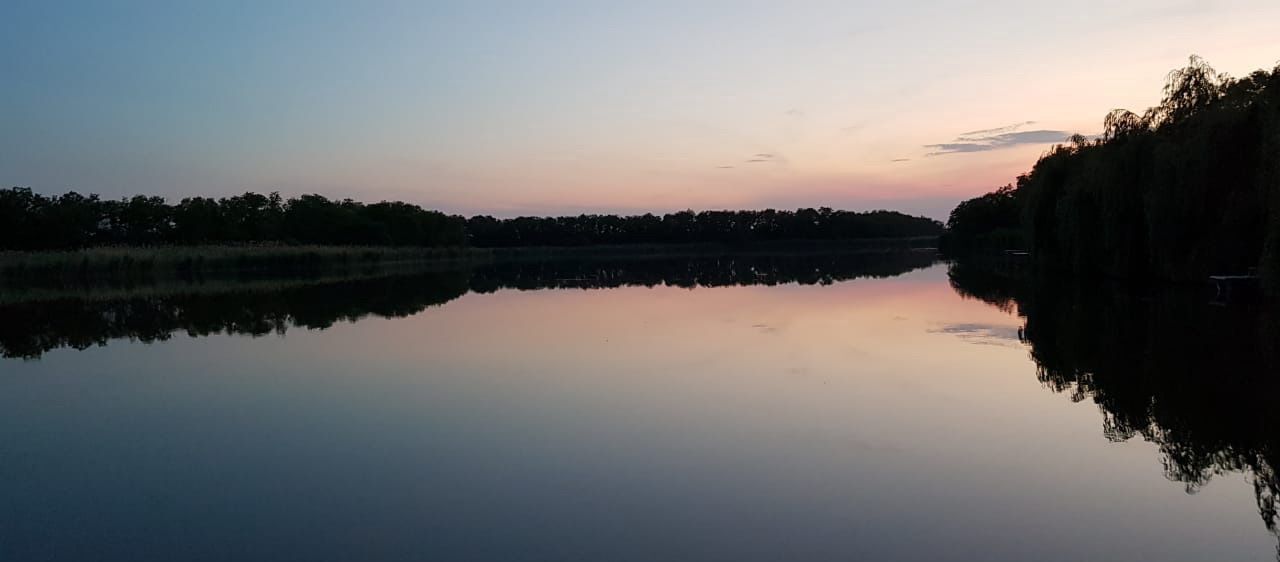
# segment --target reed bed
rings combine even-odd
[[[312,273],[364,269],[395,264],[434,261],[464,261],[482,259],[489,255],[489,251],[466,248],[417,248],[342,246],[247,245],[243,246],[202,246],[100,247],[71,251],[23,252],[0,252],[0,277],[9,282],[26,281],[85,281],[161,277],[186,278],[235,274],[274,272],[289,273]]]
[[[487,248],[452,247],[448,248],[259,244],[255,245],[149,246],[107,246],[71,251],[0,252],[0,286],[14,288],[102,285],[123,287],[160,281],[255,280],[304,276],[357,274],[366,275],[388,268],[416,264],[465,264],[512,260],[547,260],[594,257],[631,257],[636,259],[724,254],[789,253],[817,253],[855,251],[893,251],[931,248],[937,240],[933,237],[826,241],[780,241],[744,244],[646,244],[602,246]]]

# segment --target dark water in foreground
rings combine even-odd
[[[125,292],[78,300],[0,303],[0,560],[733,560],[1274,560],[1277,443],[1275,323],[1252,307],[1213,307],[1197,295],[1134,295],[1060,289],[932,262],[927,255],[861,255],[509,265],[333,283],[255,286],[249,290]]]

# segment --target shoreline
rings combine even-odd
[[[934,250],[937,237],[913,237],[840,240],[803,240],[731,244],[655,244],[487,248],[465,247],[433,248],[365,246],[222,245],[198,246],[112,246],[69,251],[0,252],[0,283],[7,285],[126,284],[159,280],[198,281],[209,279],[231,279],[254,280],[355,272],[371,272],[390,267],[421,265],[464,265],[491,262],[602,257],[615,258],[643,258],[721,255],[755,255],[759,254]]]

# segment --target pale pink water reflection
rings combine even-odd
[[[894,278],[808,286],[512,291],[468,295],[403,319],[370,318],[320,331],[291,330],[286,337],[214,337],[52,352],[39,362],[6,362],[0,385],[0,434],[1,476],[25,483],[21,490],[1,486],[8,523],[21,522],[27,548],[44,539],[65,560],[108,544],[105,553],[157,558],[181,552],[193,559],[374,558],[383,559],[849,560],[1269,560],[1275,543],[1257,520],[1250,487],[1238,476],[1217,479],[1194,497],[1163,477],[1153,445],[1105,441],[1097,408],[1042,388],[1026,349],[1016,338],[1019,318],[954,293],[938,266]],[[52,523],[68,511],[95,524],[78,534]]]

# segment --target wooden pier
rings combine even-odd
[[[1214,301],[1223,303],[1230,302],[1234,298],[1247,296],[1256,294],[1260,283],[1259,276],[1253,273],[1245,275],[1218,275],[1210,276],[1209,280],[1215,289]]]

